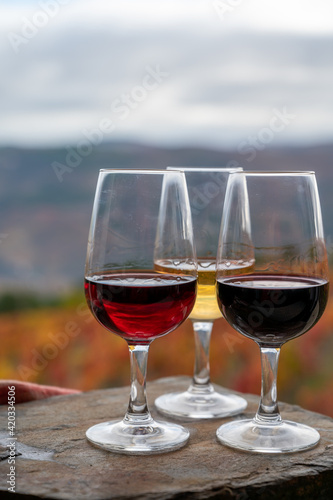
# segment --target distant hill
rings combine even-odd
[[[82,282],[88,232],[94,193],[99,169],[115,167],[164,168],[169,165],[180,166],[226,166],[230,162],[245,169],[294,170],[315,170],[322,203],[324,223],[329,253],[333,255],[333,167],[333,145],[327,145],[304,148],[283,148],[240,152],[188,147],[172,148],[122,143],[108,143],[95,146],[90,142],[72,147],[53,149],[28,149],[0,148],[0,207],[2,215],[0,226],[0,292],[12,288],[20,287],[60,293],[72,286]]]

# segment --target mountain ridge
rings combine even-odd
[[[250,153],[189,146],[168,147],[130,142],[101,143],[81,151],[76,145],[56,148],[28,148],[6,147],[0,148],[0,206],[4,214],[0,226],[0,279],[2,291],[9,288],[24,288],[59,293],[82,282],[87,240],[94,194],[99,168],[165,168],[169,166],[240,166],[247,170],[315,170],[322,206],[324,225],[329,254],[333,252],[333,221],[330,215],[333,209],[333,199],[331,195],[333,183],[333,144],[302,147],[264,147],[251,152],[251,159],[255,155],[255,160],[249,161]],[[56,170],[55,165],[60,165],[61,175]],[[91,151],[84,156],[83,152]]]

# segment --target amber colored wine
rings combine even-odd
[[[184,276],[162,275],[155,272],[138,272],[134,271],[120,274],[106,274],[90,277],[85,280],[85,290],[86,298],[91,310],[98,321],[110,331],[119,335],[134,344],[147,343],[159,336],[169,333],[181,324],[188,316],[194,305],[196,294],[196,277],[189,275]]]
[[[217,284],[218,301],[223,314],[229,323],[239,332],[263,345],[278,346],[289,340],[305,333],[317,322],[323,313],[328,299],[328,281],[311,277],[283,275],[265,275],[253,274],[249,275],[218,279]]]
[[[197,298],[193,309],[189,317],[194,320],[207,321],[212,321],[222,316],[217,303],[215,281],[216,261],[209,259],[198,259],[198,277]],[[186,265],[182,266],[181,263],[177,266],[171,261],[155,262],[155,270],[164,273],[180,272],[181,271],[186,273]]]
[[[218,305],[216,291],[216,260],[207,258],[198,258],[198,277],[197,298],[193,309],[189,317],[193,320],[198,321],[213,321],[222,317],[221,311]],[[186,265],[182,265],[181,262],[176,266],[173,261],[160,261],[155,264],[155,270],[162,273],[179,272],[181,271],[186,273]],[[242,274],[249,272],[252,268],[252,263],[243,263],[230,261],[228,267],[229,271],[233,273],[236,268]]]
[[[221,317],[222,315],[217,302],[215,282],[216,272],[216,262],[214,261],[202,260],[198,262],[198,285],[196,302],[190,315],[190,319],[204,321],[212,321]]]

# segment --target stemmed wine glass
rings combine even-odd
[[[210,381],[209,351],[211,334],[214,321],[222,316],[217,304],[215,288],[216,253],[226,186],[230,172],[241,171],[242,168],[182,167],[178,167],[185,173],[191,208],[195,243],[198,262],[198,290],[196,302],[190,317],[192,321],[195,341],[195,363],[193,379],[188,389],[184,392],[177,392],[160,396],[155,401],[156,408],[164,414],[176,417],[184,417],[196,419],[203,419],[223,417],[239,413],[246,408],[247,404],[246,400],[234,394],[223,392],[222,387],[215,390]],[[163,265],[158,268],[170,272],[168,266]],[[177,167],[167,167],[171,171]]]
[[[184,445],[189,437],[189,431],[181,426],[171,423],[154,421],[148,409],[146,395],[146,370],[149,345],[156,338],[172,331],[188,317],[195,303],[197,274],[190,209],[185,178],[183,172],[160,170],[116,170],[106,169],[100,171],[96,191],[89,237],[85,273],[85,291],[87,301],[94,316],[107,330],[124,338],[129,346],[131,369],[131,385],[128,409],[122,420],[100,423],[88,429],[85,436],[96,446],[119,453],[138,454],[157,453],[176,449]],[[172,273],[162,275],[154,267],[155,261],[168,260],[177,262]]]
[[[281,346],[286,342],[305,333],[319,320],[326,306],[328,295],[328,264],[324,238],[320,204],[314,172],[245,172],[231,173],[227,189],[217,259],[217,293],[219,306],[227,321],[241,334],[255,341],[260,346],[262,371],[261,401],[254,419],[238,420],[220,426],[217,431],[217,437],[220,442],[230,447],[254,452],[277,453],[293,452],[310,448],[318,443],[320,436],[316,430],[306,425],[281,419],[277,399],[277,368]],[[244,275],[238,272],[239,265],[246,267],[252,262],[252,270]]]

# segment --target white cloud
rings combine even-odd
[[[229,19],[225,16],[231,24],[263,31],[286,33],[314,34],[321,35],[333,33],[333,5],[331,0],[294,0],[291,2],[288,0],[281,0],[277,2],[274,0],[243,0],[239,2],[236,0],[239,6],[229,13]],[[228,0],[221,2],[228,5]],[[232,0],[230,0],[230,5],[232,5]]]
[[[199,141],[203,144],[237,145],[242,138],[263,126],[273,107],[286,106],[297,115],[295,123],[277,138],[281,141],[306,140],[333,140],[332,116],[333,112],[333,67],[331,55],[333,36],[333,4],[326,0],[300,0],[275,2],[265,0],[223,1],[231,6],[222,19],[217,15],[215,0],[167,0],[163,1],[113,0],[81,1],[69,0],[65,6],[58,0],[52,0],[56,15],[42,16],[47,0],[35,2],[5,3],[0,8],[0,35],[4,42],[0,48],[2,71],[0,83],[0,135],[2,143],[49,144],[76,141],[82,138],[82,129],[96,127],[102,118],[112,119],[116,126],[111,137],[140,139],[161,142]],[[169,76],[147,94],[146,98],[135,103],[124,120],[112,111],[112,104],[142,83],[147,66],[168,72]],[[26,42],[18,45],[16,54],[8,37],[11,32],[24,37]]]

